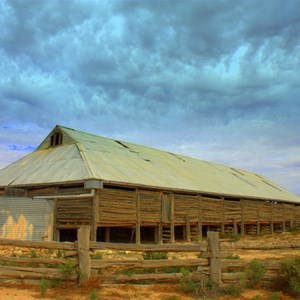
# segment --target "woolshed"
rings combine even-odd
[[[91,229],[91,240],[102,242],[148,243],[166,243],[198,241],[205,237],[208,230],[216,230],[222,233],[237,233],[242,235],[271,234],[275,232],[283,232],[300,226],[300,198],[264,177],[256,174],[233,168],[143,146],[106,138],[60,126],[56,126],[35,151],[0,171],[0,238],[69,241],[75,241],[77,229],[83,225],[89,225]]]

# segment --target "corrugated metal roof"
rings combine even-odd
[[[40,145],[37,150],[11,165],[0,171],[0,186],[51,183],[78,181],[89,179],[99,179],[104,181],[117,182],[153,187],[157,187],[228,195],[236,195],[242,197],[252,197],[286,201],[300,203],[300,198],[292,193],[263,177],[252,173],[216,164],[147,147],[105,138],[63,127],[57,125]],[[63,133],[63,145],[50,148],[51,135],[58,130]]]

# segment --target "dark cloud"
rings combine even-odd
[[[0,110],[1,138],[0,151],[6,151],[8,145],[15,145],[25,152],[27,145],[37,145],[54,125],[60,124],[99,134],[153,146],[255,171],[263,165],[269,165],[261,171],[282,181],[285,176],[273,165],[274,157],[280,157],[280,166],[299,154],[300,107],[299,102],[300,37],[299,28],[300,17],[298,0],[283,1],[279,0],[268,1],[180,0],[153,1],[127,0],[104,1],[32,0],[2,0],[0,4],[0,105],[5,108]],[[26,127],[26,134],[34,131],[39,133],[30,142],[17,133]],[[7,131],[18,140],[9,140]],[[293,175],[299,172],[298,168],[293,168]]]

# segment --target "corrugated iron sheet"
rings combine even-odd
[[[51,241],[53,234],[53,208],[54,206],[53,201],[44,199],[33,200],[32,198],[26,197],[0,197],[0,237],[2,238],[26,240],[41,241]]]
[[[273,200],[279,200],[300,203],[300,198],[292,193],[263,177],[252,173],[216,164],[147,147],[105,138],[63,127],[57,126],[53,131],[61,130],[64,137],[63,145],[49,148],[51,132],[37,150],[15,163],[0,171],[0,186],[52,183],[77,181],[89,179],[97,179],[110,182],[116,182],[162,188],[193,191],[205,193],[213,193],[232,196],[261,198]]]

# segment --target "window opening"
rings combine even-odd
[[[63,134],[61,132],[58,132],[54,133],[51,137],[51,146],[54,147],[58,145],[61,145],[63,140]]]

